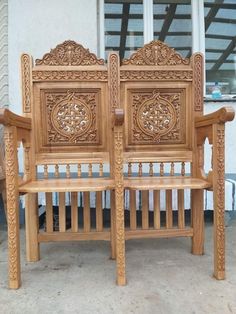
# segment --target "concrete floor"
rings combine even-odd
[[[7,286],[7,254],[6,231],[0,231],[0,314],[28,313],[32,314],[63,313],[79,313],[83,314],[90,313],[120,313],[124,314],[133,313],[141,314],[152,313],[174,314],[197,313],[218,314],[236,313],[236,220],[231,221],[226,229],[227,235],[226,265],[227,271],[227,279],[223,281],[218,281],[212,278],[213,261],[212,238],[212,226],[207,224],[206,231],[205,256],[194,256],[190,254],[190,240],[186,238],[171,239],[129,240],[126,246],[127,272],[128,284],[124,287],[116,287],[115,282],[115,262],[109,259],[109,243],[105,242],[50,243],[41,245],[41,260],[36,263],[25,263],[24,230],[21,230],[22,250],[22,287],[18,290],[9,290]]]

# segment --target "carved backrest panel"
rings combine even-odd
[[[108,71],[104,61],[78,43],[69,40],[58,45],[48,53],[45,54],[42,59],[37,59],[34,67],[32,59],[28,54],[22,54],[23,107],[23,109],[26,115],[32,117],[36,156],[41,161],[45,156],[49,159],[57,154],[63,154],[63,159],[65,156],[70,159],[70,155],[77,156],[81,155],[83,159],[90,158],[101,158],[103,161],[103,156],[107,156],[111,142],[105,137],[110,133],[107,129],[111,127],[109,111],[108,92]]]
[[[165,151],[191,151],[193,147],[194,134],[193,133],[193,123],[195,115],[202,114],[203,102],[203,79],[202,58],[201,54],[195,54],[189,59],[183,57],[165,44],[159,41],[153,41],[139,49],[128,59],[123,60],[120,67],[121,101],[125,110],[125,125],[126,139],[125,148],[126,152],[135,152],[148,151],[152,152]]]

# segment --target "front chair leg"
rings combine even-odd
[[[225,278],[225,224],[224,220],[225,204],[225,198],[224,161],[224,125],[217,124],[213,126],[213,168],[214,172],[213,181],[213,187],[214,209],[214,275],[217,279],[221,280]]]
[[[200,255],[204,254],[204,220],[203,195],[204,191],[202,190],[192,190],[191,193],[191,207],[192,213],[191,217],[192,223],[193,232],[192,243],[192,254],[196,255]]]
[[[37,194],[35,193],[30,193],[25,196],[25,218],[26,240],[26,253],[27,261],[32,262],[38,261],[40,258],[39,250],[38,233],[39,228],[38,213],[38,209]]]

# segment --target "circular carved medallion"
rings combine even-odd
[[[144,101],[139,108],[137,114],[137,123],[140,129],[145,133],[152,136],[154,141],[160,142],[160,137],[168,133],[175,126],[176,122],[176,116],[175,109],[172,103],[166,99],[162,97],[157,93],[150,98]]]
[[[83,134],[89,130],[91,126],[92,120],[92,115],[91,111],[88,106],[84,102],[79,99],[75,97],[69,97],[61,101],[53,108],[52,113],[52,123],[54,127],[59,133],[72,138]]]

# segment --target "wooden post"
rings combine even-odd
[[[224,221],[225,201],[225,182],[224,178],[225,174],[224,158],[224,144],[225,128],[224,124],[213,124],[213,169],[214,173],[213,180],[213,188],[214,210],[214,276],[219,280],[225,278],[225,225]]]
[[[18,196],[19,198],[18,189],[18,170],[17,149],[16,151],[17,143],[17,131],[16,127],[5,127],[4,137],[5,141],[5,157],[7,161],[6,164],[6,183],[7,197],[8,231],[8,254],[9,276],[9,287],[13,289],[19,288],[21,284],[20,263],[20,250],[19,227],[19,215]]]
[[[203,198],[204,192],[201,188],[200,190],[192,190],[191,193],[191,202],[192,218],[191,216],[193,232],[192,243],[192,254],[197,255],[202,255],[204,252],[204,219]]]

